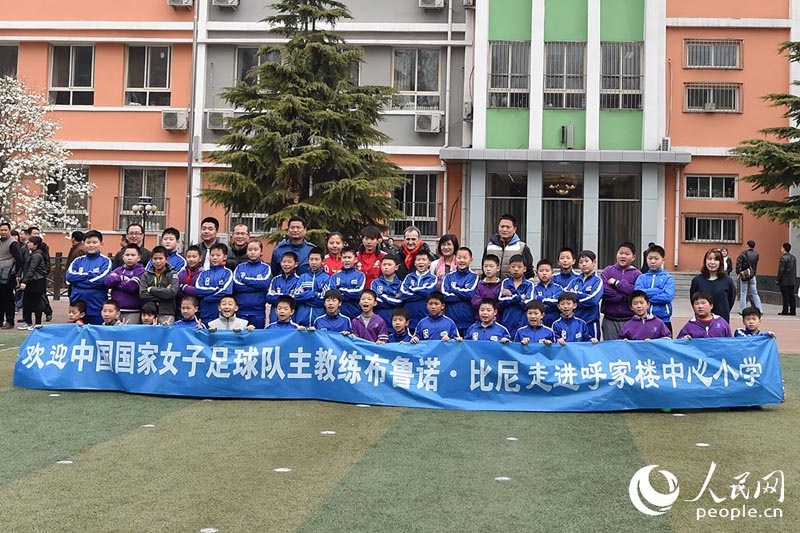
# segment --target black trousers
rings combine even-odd
[[[780,285],[780,289],[782,297],[782,313],[787,315],[787,313],[792,315],[796,314],[796,306],[795,285]]]
[[[0,326],[5,322],[14,325],[15,309],[15,293],[14,288],[15,278],[11,278],[14,279],[14,283],[0,284]]]

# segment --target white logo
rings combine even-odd
[[[661,493],[654,489],[650,481],[650,473],[660,465],[649,465],[638,470],[633,476],[629,484],[629,497],[635,508],[644,514],[651,516],[658,516],[663,514],[672,507],[672,504],[677,500],[680,490],[678,486],[677,478],[670,472],[666,470],[659,470],[659,472],[667,481],[670,493],[665,494]],[[653,510],[645,504],[645,502],[657,508],[657,510]]]

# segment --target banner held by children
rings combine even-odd
[[[15,369],[14,385],[20,387],[65,390],[104,390],[151,394],[219,398],[309,399],[391,406],[475,410],[531,411],[608,411],[663,408],[705,408],[775,404],[784,399],[776,340],[768,336],[687,340],[615,341],[547,346],[493,343],[486,341],[429,341],[416,344],[377,344],[326,332],[270,331],[259,330],[247,333],[195,331],[186,328],[133,326],[111,327],[56,325],[34,331],[22,345]]]

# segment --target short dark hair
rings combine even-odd
[[[573,248],[572,248],[568,246],[563,246],[565,247],[560,248],[558,252],[558,256],[560,257],[560,255],[564,252],[569,252],[573,259],[574,261],[576,258],[576,254]]]
[[[356,255],[356,250],[352,247],[348,246],[344,246],[341,251],[341,253],[342,257],[345,253],[350,254]]]
[[[101,242],[103,242],[103,235],[100,231],[96,230],[88,230],[84,235],[84,241],[89,239],[90,238],[96,238]]]
[[[158,253],[162,254],[166,257],[168,257],[169,253],[165,247],[160,245],[153,247],[151,254],[151,257]]]
[[[787,253],[791,251],[792,246],[791,243],[787,242],[784,242],[782,246],[786,251]]]
[[[306,219],[299,215],[294,215],[288,219],[287,226],[293,222],[300,222],[303,226],[305,228],[307,227],[307,223]]]
[[[518,227],[517,220],[515,216],[509,213],[505,213],[500,216],[498,220],[498,225],[501,220],[506,220],[510,221],[515,228]]]
[[[138,253],[137,254],[141,255],[141,249],[138,244],[132,243],[128,243],[123,247],[123,251],[128,249],[132,249],[136,251]]]
[[[483,258],[482,263],[486,261],[490,261],[495,263],[495,264],[499,266],[500,264],[500,260],[498,256],[494,254],[486,254]]]
[[[624,247],[624,248],[628,248],[635,256],[636,252],[636,248],[634,244],[630,242],[626,241],[622,242],[618,245],[617,250]]]
[[[565,291],[559,295],[558,300],[559,303],[563,301],[570,301],[574,303],[577,303],[577,297],[574,293]]]
[[[372,296],[375,300],[377,300],[377,296],[376,292],[370,289],[364,289],[361,294],[361,296],[368,294]]]
[[[171,235],[175,236],[176,240],[180,240],[180,232],[177,228],[171,227],[170,227],[163,230],[161,235],[162,237],[166,235]]]
[[[238,304],[235,295],[231,294],[224,294],[226,295],[222,295],[219,301],[220,302],[221,302],[226,299],[226,298],[231,299],[236,303]]]
[[[342,292],[337,289],[328,289],[324,294],[323,300],[334,299],[339,300],[337,301],[342,302],[343,298]]]
[[[103,303],[103,306],[109,305],[113,306],[116,310],[116,311],[120,311],[120,305],[118,301],[114,299],[110,298]]]
[[[754,248],[756,245],[755,241],[751,240],[749,240],[748,239],[747,244],[749,248]]]
[[[137,222],[132,222],[127,225],[126,230],[126,234],[129,233],[131,228],[133,227],[137,227],[141,229],[143,234],[145,230],[142,224]],[[29,228],[29,232],[30,230],[32,228]]]
[[[319,258],[324,258],[325,254],[325,252],[322,248],[318,247],[315,247],[310,250],[308,255],[310,256],[313,255],[317,255],[321,257]]]
[[[408,311],[405,307],[401,306],[400,307],[396,307],[392,309],[392,317],[399,316],[400,316],[408,320],[410,316]]]
[[[76,300],[69,303],[69,307],[73,307],[77,309],[80,313],[85,313],[87,308],[86,303],[82,300]],[[3,224],[1,223],[0,223],[1,226]]]
[[[542,301],[538,300],[532,300],[527,303],[525,307],[526,311],[533,309],[539,310],[541,313],[546,314],[546,306]]]
[[[191,295],[184,295],[181,299],[181,303],[185,302],[189,302],[193,304],[195,307],[199,307],[199,300],[197,296]]]
[[[596,261],[597,257],[595,253],[593,251],[589,250],[581,250],[578,255],[579,259],[583,257],[587,258],[592,261]]]
[[[741,313],[742,317],[752,316],[755,315],[759,317],[760,319],[762,316],[762,312],[757,308],[753,306],[749,306],[742,310]]]
[[[280,259],[283,260],[283,258],[288,257],[292,259],[296,262],[300,262],[296,253],[292,251],[287,251],[282,254]]]
[[[487,297],[481,299],[478,307],[480,308],[480,306],[485,305],[483,304],[491,305],[493,309],[497,310],[497,301],[493,298]]]
[[[377,227],[372,225],[368,225],[370,226],[366,226],[360,230],[360,235],[362,238],[364,237],[376,239],[381,239],[381,234]]]
[[[227,245],[223,243],[215,243],[210,247],[209,252],[215,250],[220,250],[224,253],[223,254],[227,256],[229,250]]]
[[[7,226],[11,231],[11,225],[9,222],[5,221],[0,221],[0,227],[5,226]]]
[[[445,298],[444,294],[440,291],[433,291],[426,297],[426,302],[433,300],[436,300],[444,304],[445,302]]]
[[[147,302],[142,305],[140,312],[140,315],[158,315],[158,308],[155,302]]]
[[[634,290],[631,294],[630,299],[631,303],[635,298],[644,298],[647,303],[651,302],[650,301],[649,297],[646,292],[645,292],[641,290]]]
[[[82,242],[84,239],[84,232],[83,232],[79,230],[76,230],[71,233],[71,238],[77,241]]]
[[[523,255],[519,254],[515,254],[514,256],[513,254],[509,260],[509,265],[513,263],[523,263],[524,265],[524,259]]]
[[[552,270],[553,266],[552,263],[549,259],[543,258],[537,262],[536,267],[537,271],[540,266],[550,266]]]
[[[697,300],[703,299],[707,301],[713,306],[713,298],[711,294],[706,292],[701,292],[697,291],[691,295],[691,302],[692,306]]]
[[[471,258],[473,255],[472,250],[468,247],[464,246],[460,246],[456,251],[456,253],[459,252],[464,251],[468,253]]]
[[[645,257],[651,253],[656,253],[662,257],[663,258],[664,258],[666,254],[665,250],[662,246],[654,244],[652,244],[647,250],[645,254]]]
[[[396,254],[387,254],[380,260],[382,261],[389,260],[393,261],[396,265],[398,265],[400,261]]]
[[[204,218],[203,218],[201,222],[201,226],[206,223],[210,223],[214,225],[216,231],[217,230],[218,232],[220,223],[218,219],[212,216],[208,216]]]
[[[292,310],[296,310],[296,303],[293,297],[286,295],[283,295],[279,296],[276,302],[276,306],[281,303],[285,303],[289,305]]]
[[[187,253],[190,251],[194,251],[201,255],[202,255],[202,252],[199,246],[197,245],[191,245],[189,246],[188,246],[185,253]]]

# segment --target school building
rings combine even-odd
[[[760,98],[768,93],[796,91],[790,80],[800,79],[800,70],[776,51],[781,42],[800,39],[800,1],[682,0],[346,0],[354,19],[338,23],[336,31],[365,50],[365,61],[355,75],[360,83],[393,86],[397,91],[379,127],[393,139],[380,148],[409,175],[408,185],[396,194],[405,218],[388,222],[393,236],[410,224],[418,225],[429,242],[449,231],[477,251],[482,248],[503,212],[515,213],[520,222],[520,235],[539,257],[552,257],[561,245],[598,250],[601,265],[613,262],[616,243],[628,239],[642,247],[651,241],[665,245],[669,269],[697,270],[708,247],[727,246],[735,256],[749,238],[757,241],[765,274],[777,265],[781,241],[799,241],[788,226],[754,218],[738,202],[762,197],[738,179],[753,172],[730,160],[727,152],[742,140],[759,136],[758,129],[787,123],[780,109],[771,108]],[[144,0],[133,5],[125,2],[31,0],[8,7],[0,24],[0,72],[13,74],[48,96],[53,115],[64,126],[59,135],[96,189],[76,211],[85,227],[121,234],[128,223],[142,218],[132,208],[145,195],[157,208],[147,219],[148,247],[163,227],[187,228],[189,241],[197,241],[200,219],[211,214],[221,220],[223,235],[240,219],[255,232],[267,232],[264,213],[230,213],[203,203],[198,196],[213,165],[204,157],[225,132],[225,120],[237,112],[219,96],[225,88],[246,79],[250,66],[277,58],[258,56],[258,47],[282,40],[266,33],[267,0]],[[67,249],[67,242],[49,237],[53,251]]]

